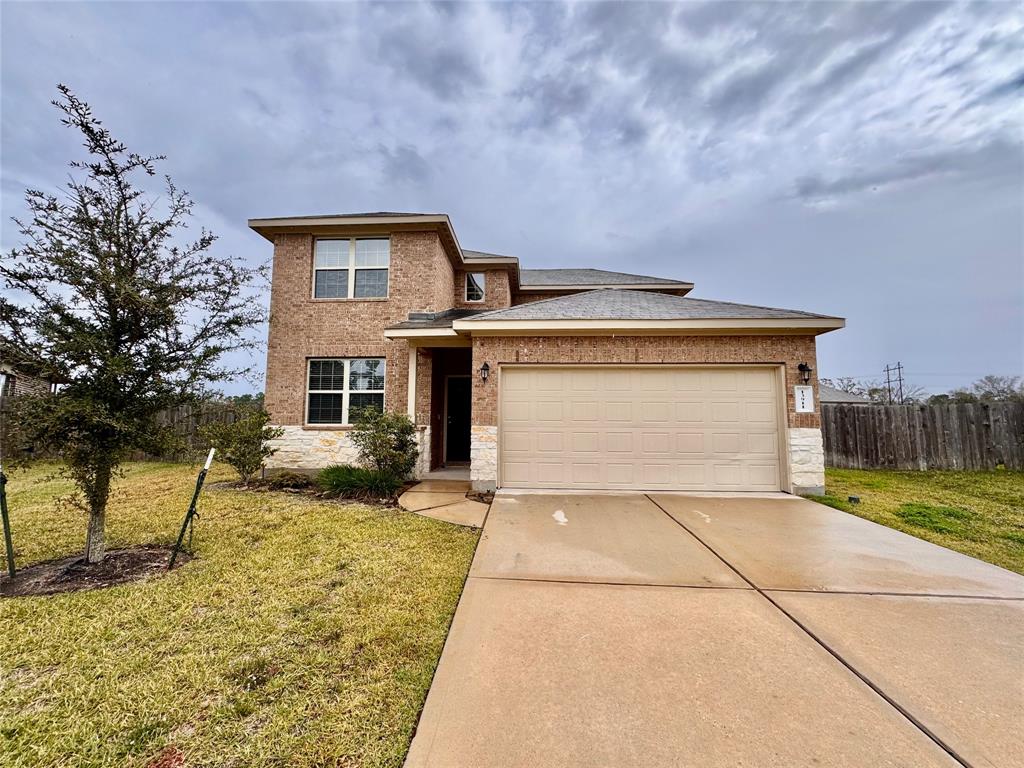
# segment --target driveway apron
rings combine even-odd
[[[406,762],[409,768],[491,766],[889,766],[1024,765],[1024,750],[1020,741],[1024,578],[804,500],[781,498],[720,498],[662,494],[526,494],[496,496]]]

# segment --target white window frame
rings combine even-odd
[[[306,426],[315,427],[325,427],[350,426],[349,409],[350,397],[351,393],[360,394],[382,394],[382,408],[386,407],[386,392],[387,362],[385,357],[354,357],[348,358],[330,357],[307,358],[307,376],[304,409],[305,413],[304,422]],[[370,390],[352,390],[350,384],[351,362],[359,360],[380,360],[383,366],[385,388]],[[342,395],[342,422],[319,422],[313,423],[309,421],[309,406],[311,394],[325,394]],[[340,361],[344,363],[343,374],[343,389],[317,390],[311,390],[311,371],[312,363],[325,361],[336,362]]]
[[[468,272],[467,270],[466,275],[464,293],[464,300],[468,303],[483,303],[486,299],[486,272]],[[470,299],[468,291],[469,289],[471,275],[475,275],[480,277],[481,297],[478,299]]]
[[[389,298],[390,286],[390,267],[391,245],[390,237],[369,236],[348,238],[338,237],[326,237],[314,239],[312,270],[311,293],[313,299],[323,301],[356,300],[364,301],[369,300],[380,300]],[[356,244],[357,240],[388,240],[388,267],[372,266],[356,266]],[[385,268],[387,272],[386,291],[383,296],[358,297],[354,295],[356,272],[360,270],[380,270]],[[348,241],[349,246],[348,266],[334,267],[316,267],[316,253],[317,243],[322,241],[335,241],[339,242]],[[318,271],[343,271],[347,271],[347,295],[343,297],[316,297],[316,279]]]

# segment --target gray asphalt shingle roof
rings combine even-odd
[[[819,382],[819,400],[823,403],[850,404],[858,404],[867,405],[872,403],[867,397],[843,391]]]
[[[450,309],[444,312],[432,313],[410,313],[410,319],[388,326],[386,330],[429,329],[437,329],[450,328],[455,319],[465,319],[469,317],[487,311],[482,309]]]
[[[534,286],[563,286],[654,284],[689,286],[690,284],[677,280],[588,268],[578,269],[520,269],[520,284],[523,288]]]
[[[562,297],[541,300],[504,309],[489,311],[465,319],[472,322],[488,320],[658,320],[715,319],[835,319],[831,317],[802,311],[716,301],[624,289],[600,289]]]

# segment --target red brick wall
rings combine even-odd
[[[455,307],[470,309],[494,309],[510,307],[512,303],[508,271],[504,269],[486,269],[474,270],[455,270]],[[485,272],[485,296],[482,302],[465,302],[466,272]]]
[[[570,295],[577,292],[568,291],[564,292],[530,292],[527,290],[516,293],[512,298],[512,305],[514,306],[549,298]]]
[[[792,387],[800,382],[797,367],[801,361],[816,369],[815,336],[792,335],[721,336],[560,336],[516,337],[475,337],[473,345],[473,371],[478,371],[485,362],[489,364],[492,374],[486,383],[474,375],[473,425],[496,425],[499,370],[500,363],[608,363],[631,364],[662,363],[772,363],[784,365],[787,385],[786,399],[789,427],[820,428],[820,413],[796,414]],[[811,378],[816,391],[817,381]]]
[[[275,239],[266,389],[266,406],[276,424],[302,425],[304,417],[307,357],[386,357],[386,380],[385,403],[388,410],[405,411],[407,407],[408,346],[404,340],[384,340],[383,328],[406,319],[410,311],[441,311],[452,307],[453,271],[435,232],[397,232],[391,235],[391,257],[388,299],[312,299],[313,236],[308,234],[282,234]]]

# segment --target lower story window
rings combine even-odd
[[[307,409],[307,424],[350,425],[355,419],[359,410],[370,407],[382,412],[384,404],[385,360],[381,358],[328,358],[308,360]]]

